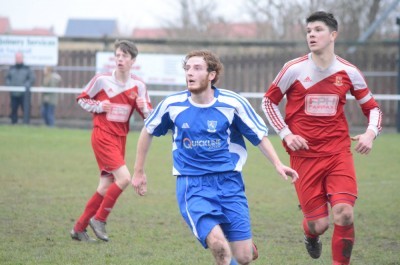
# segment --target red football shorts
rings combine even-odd
[[[329,156],[315,157],[303,157],[291,156],[290,161],[291,167],[297,171],[299,175],[299,179],[295,182],[295,186],[301,208],[306,219],[309,220],[314,220],[328,216],[328,203],[332,206],[338,203],[346,203],[354,206],[357,195],[357,185],[353,159],[351,152],[347,153],[342,153]]]
[[[97,127],[93,128],[91,142],[92,140],[92,147],[100,170],[102,175],[109,175],[111,171],[115,170],[126,164],[124,159],[125,155],[126,137],[114,135],[104,131]]]

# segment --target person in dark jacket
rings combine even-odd
[[[18,110],[20,106],[24,114],[24,123],[29,123],[30,110],[25,108],[30,107],[30,87],[35,83],[35,77],[34,73],[29,66],[25,65],[23,61],[23,55],[20,51],[15,54],[15,65],[11,66],[8,71],[6,77],[5,86],[21,86],[25,87],[25,91],[10,91],[11,107],[11,112],[10,116],[12,125],[18,123]]]

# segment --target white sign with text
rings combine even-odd
[[[4,35],[0,35],[0,65],[11,65],[15,64],[15,52],[22,52],[24,56],[24,63],[27,65],[38,65],[42,66],[46,65],[50,66],[54,66],[58,64],[58,37],[50,36],[22,36]]]

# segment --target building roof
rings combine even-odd
[[[209,24],[208,31],[214,36],[223,36],[224,38],[233,39],[246,38],[248,39],[257,38],[258,34],[258,27],[256,23],[249,23],[245,22],[243,23],[219,23]],[[166,38],[170,35],[167,29],[159,28],[135,28],[132,34],[133,38],[153,39],[157,39]]]
[[[133,30],[133,34],[131,35],[135,38],[140,39],[150,39],[165,38],[169,35],[168,34],[167,30],[160,28],[137,28]]]
[[[8,34],[10,32],[11,28],[11,26],[8,18],[6,17],[0,17],[0,34]]]
[[[24,35],[41,36],[53,36],[55,35],[52,28],[48,29],[49,28],[35,28],[31,29],[14,29],[10,31],[10,34],[13,35]]]
[[[22,35],[43,36],[51,36],[55,35],[53,31],[53,28],[35,28],[37,27],[30,29],[12,29],[11,24],[8,18],[6,17],[0,17],[0,34],[15,35]]]
[[[97,37],[114,36],[118,35],[117,21],[112,19],[69,19],[68,22],[65,34],[66,37]]]

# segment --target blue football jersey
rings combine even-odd
[[[198,104],[192,101],[188,90],[183,91],[166,97],[154,110],[145,122],[145,127],[150,134],[156,137],[167,134],[171,129],[173,138],[173,175],[181,175],[196,176],[219,172],[236,171],[240,172],[247,159],[247,154],[245,142],[243,136],[247,138],[253,145],[258,145],[264,136],[268,136],[268,130],[263,120],[254,110],[248,101],[237,93],[227,90],[214,88],[214,100],[208,104]]]

